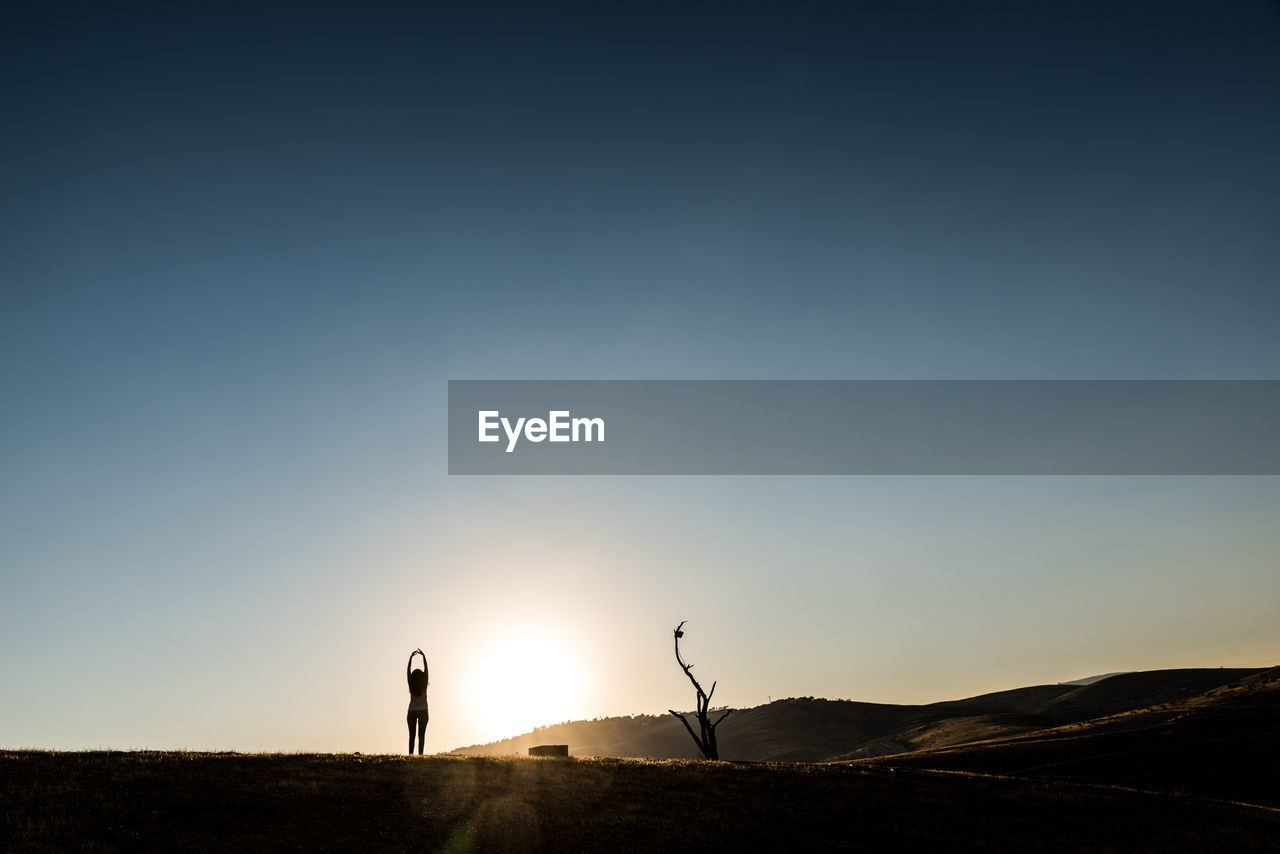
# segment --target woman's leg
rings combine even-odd
[[[408,752],[411,756],[414,752],[415,732],[415,714],[412,710],[407,713],[407,720],[409,735],[409,747]]]
[[[428,714],[426,709],[418,713],[417,718],[418,751],[421,756],[425,746],[425,732],[428,720]]]

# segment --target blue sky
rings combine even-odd
[[[9,688],[0,726],[3,746],[397,750],[402,740],[400,661],[419,644],[433,656],[432,750],[498,736],[520,716],[482,720],[476,661],[506,634],[553,639],[577,685],[564,717],[663,711],[685,696],[667,645],[669,627],[689,618],[690,657],[722,681],[717,698],[740,705],[795,693],[908,702],[1137,667],[1273,664],[1279,636],[1261,606],[1280,594],[1274,478],[450,478],[445,475],[445,392],[448,378],[1279,378],[1280,8],[1273,3],[924,3],[707,5],[467,4],[114,6],[62,4],[7,8],[0,23],[0,170],[0,677]]]

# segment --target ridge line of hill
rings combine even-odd
[[[1035,732],[1167,703],[1248,680],[1262,678],[1278,668],[1194,668],[1119,673],[1095,681],[1028,686],[921,705],[904,705],[810,698],[792,698],[736,710],[718,729],[721,757],[727,760],[814,762],[863,759],[979,742]],[[552,725],[500,741],[454,749],[454,755],[521,755],[537,743],[569,744],[570,755],[683,759],[698,758],[698,752],[679,721],[669,715],[614,716]]]

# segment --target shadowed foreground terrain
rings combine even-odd
[[[938,850],[1273,851],[1280,836],[1280,812],[1255,807],[1176,796],[1058,782],[846,765],[768,765],[672,761],[186,753],[176,752],[78,753],[0,752],[0,850],[108,850],[575,851],[901,849],[906,846]]]
[[[1176,670],[1120,674],[1081,685],[1036,686],[924,706],[897,706],[808,699],[783,701],[735,714],[725,752],[794,758],[817,756],[842,760],[830,764],[708,763],[678,759],[364,756],[0,751],[0,850],[99,850],[578,851],[859,850],[1280,851],[1280,669],[1260,670]],[[640,716],[561,725],[482,748],[496,753],[567,735],[575,751],[688,749],[691,739],[670,740],[674,720]]]

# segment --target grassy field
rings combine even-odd
[[[0,751],[0,850],[397,851],[717,851],[743,847],[756,850],[899,850],[905,847],[940,850],[1101,851],[1274,851],[1280,847],[1280,813],[1273,810],[1181,796],[1058,782],[860,766],[707,763],[674,761],[137,752],[64,753]]]

